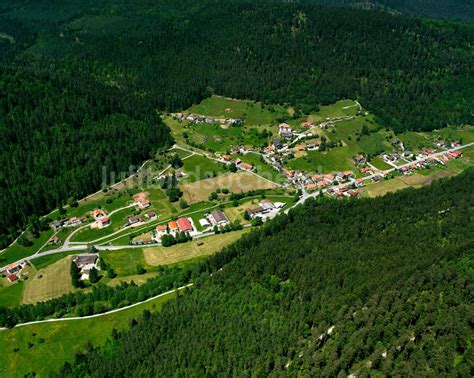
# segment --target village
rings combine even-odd
[[[159,256],[168,249],[195,250],[194,257],[214,251],[226,237],[230,241],[312,197],[356,198],[371,195],[378,187],[383,188],[376,196],[396,189],[404,177],[421,180],[435,174],[441,177],[446,172],[459,172],[473,161],[474,131],[470,128],[460,131],[442,130],[437,133],[396,135],[378,126],[358,102],[348,100],[320,109],[317,113],[293,118],[283,106],[268,108],[244,101],[212,98],[207,103],[198,105],[185,112],[164,116],[177,142],[171,148],[143,165],[143,172],[153,180],[146,185],[137,181],[140,173],[95,194],[62,212],[56,210],[48,217],[50,221],[40,237],[27,247],[16,242],[1,254],[3,279],[0,294],[14,285],[22,284],[38,298],[49,298],[71,289],[47,291],[40,296],[32,283],[47,276],[47,271],[68,258],[79,268],[81,281],[89,282],[91,270],[101,271],[101,259],[105,259],[119,274],[119,278],[126,278],[129,270],[121,265],[125,260],[132,264],[143,264],[143,256],[148,256],[149,275],[157,269],[150,261],[161,261]],[[192,258],[182,252],[174,263]],[[43,260],[49,261],[40,270],[35,266]],[[67,265],[63,265],[59,274],[67,274]],[[165,187],[167,182],[173,182],[172,188]],[[114,256],[121,256],[119,263]]]

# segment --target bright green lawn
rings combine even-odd
[[[0,286],[0,307],[12,307],[20,305],[21,301],[23,288],[25,282],[21,281],[12,285],[3,287],[4,286]]]
[[[188,133],[192,141],[204,147],[210,151],[226,153],[230,150],[232,146],[241,145],[252,147],[259,147],[263,145],[267,145],[267,138],[262,138],[259,132],[264,131],[256,128],[242,127],[235,127],[223,128],[219,125],[215,124],[200,124],[195,126]]]
[[[319,111],[311,114],[309,118],[312,122],[318,123],[324,121],[328,118],[335,118],[356,115],[359,109],[358,106],[353,106],[357,104],[352,100],[340,100],[333,104],[326,106],[320,106]]]
[[[277,118],[283,115],[289,116],[288,111],[284,106],[279,105],[263,106],[259,103],[255,103],[251,101],[239,100],[232,100],[217,96],[213,96],[204,100],[200,104],[191,106],[186,112],[209,116],[213,116],[219,118],[228,118],[245,117],[245,125],[260,125],[269,124]],[[231,109],[231,112],[226,112],[226,109]]]
[[[110,337],[113,328],[120,330],[128,328],[128,319],[139,317],[145,309],[158,311],[166,301],[174,298],[176,294],[172,293],[167,295],[123,311],[97,318],[81,320],[66,321],[33,325],[22,327],[0,332],[0,376],[5,378],[14,377],[23,377],[26,373],[35,371],[39,376],[49,376],[53,371],[58,371],[65,361],[73,362],[74,356],[78,351],[84,351],[84,347],[87,342],[91,342],[94,346],[102,344]],[[15,347],[20,350],[14,352]]]
[[[53,231],[50,229],[41,233],[38,239],[33,239],[33,245],[28,247],[21,246],[17,242],[0,254],[0,266],[6,265],[33,254],[37,252],[51,237],[53,235]]]
[[[205,157],[199,155],[195,155],[183,161],[184,162],[183,169],[188,176],[185,181],[192,182],[197,181],[206,178],[215,176],[221,174],[225,173],[226,171],[223,165]]]
[[[146,265],[143,256],[143,250],[140,248],[131,248],[129,249],[124,249],[116,251],[101,251],[100,256],[105,260],[107,264],[111,266],[116,274],[119,276],[124,276],[133,275],[137,273],[137,264],[139,264],[147,270],[154,268]]]
[[[380,156],[377,156],[372,159],[371,159],[370,163],[380,170],[385,170],[393,168],[393,167],[386,163]]]

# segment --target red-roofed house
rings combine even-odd
[[[178,229],[178,225],[176,221],[170,221],[168,224],[170,231],[177,231]]]
[[[107,217],[103,217],[98,220],[98,223],[100,227],[104,227],[110,224],[110,219]]]
[[[193,229],[192,224],[188,218],[182,217],[177,220],[177,225],[180,231],[185,231],[183,232],[192,231]]]
[[[252,170],[255,168],[252,165],[244,162],[243,161],[240,165],[241,168],[248,170]]]
[[[159,232],[166,232],[168,228],[167,225],[159,225],[156,227],[156,231]]]
[[[302,123],[302,127],[308,128],[313,126],[313,123],[309,121],[306,121]]]
[[[18,280],[18,276],[16,274],[12,274],[7,277],[9,281],[10,282],[12,283],[17,281]]]

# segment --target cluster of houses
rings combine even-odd
[[[8,265],[5,269],[3,273],[7,278],[10,283],[14,283],[18,281],[21,277],[21,273],[24,268],[25,268],[26,264],[27,263],[23,262],[21,263],[15,263]]]
[[[253,219],[257,217],[264,218],[271,216],[278,212],[282,208],[285,206],[285,203],[279,202],[273,202],[267,199],[262,199],[259,203],[259,205],[253,208],[247,209],[246,213],[249,219]]]
[[[60,230],[65,227],[76,227],[82,224],[82,219],[78,217],[71,217],[73,218],[68,218],[60,220],[55,221],[51,223],[51,228],[56,232]]]
[[[156,226],[155,231],[155,240],[158,241],[163,235],[168,234],[176,235],[176,233],[181,232],[187,232],[191,233],[195,231],[195,228],[191,219],[187,217],[181,217],[176,220],[169,221],[167,224],[163,224]]]
[[[232,118],[219,118],[190,113],[191,114],[180,113],[176,113],[172,115],[176,119],[180,121],[188,121],[194,124],[198,124],[205,123],[209,124],[218,123],[222,124],[231,125],[243,124],[244,118],[240,117]]]
[[[310,179],[306,184],[306,189],[309,191],[319,190],[324,189],[330,186],[345,184],[342,186],[347,187],[347,184],[353,184],[357,188],[364,186],[362,179],[356,179],[353,171],[347,169],[347,171],[325,174],[316,174],[310,177]]]
[[[418,159],[423,159],[412,163],[408,165],[404,165],[397,170],[404,175],[409,175],[413,173],[413,171],[425,168],[432,165],[437,164],[445,165],[448,162],[453,159],[457,159],[462,157],[462,151],[456,151],[448,152],[438,157],[428,156],[433,153],[429,150],[425,150],[421,155],[422,157]],[[422,158],[425,157],[426,159]]]
[[[72,260],[80,271],[81,275],[80,280],[88,280],[90,271],[94,268],[94,269],[98,270],[100,269],[97,263],[99,258],[99,255],[95,253],[89,253],[85,254],[75,255]]]

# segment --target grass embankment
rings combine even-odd
[[[6,378],[22,377],[29,372],[34,372],[40,377],[48,376],[59,369],[65,361],[72,362],[76,353],[85,349],[86,343],[90,342],[94,346],[102,344],[111,334],[113,329],[121,330],[127,328],[129,319],[138,317],[146,309],[153,311],[159,310],[164,303],[175,297],[174,292],[148,302],[116,313],[92,319],[75,320],[45,323],[16,328],[0,332],[0,376]]]

